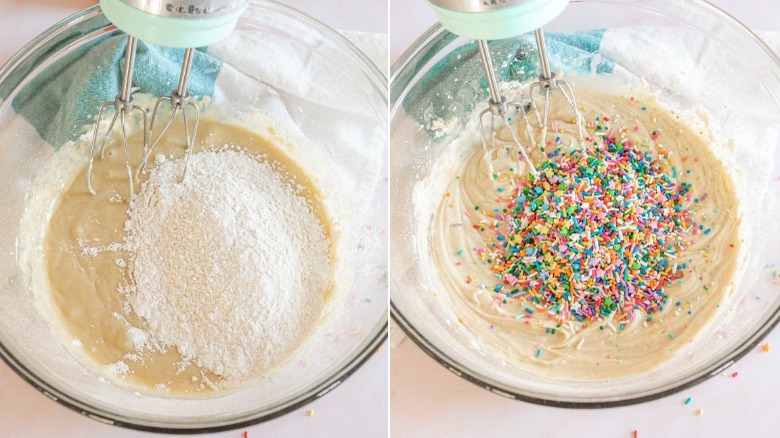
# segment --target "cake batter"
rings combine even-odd
[[[274,345],[274,356],[262,350],[263,343],[271,344],[268,333],[253,333],[259,337],[245,340],[250,352],[263,353],[262,357],[245,357],[246,352],[229,341],[240,331],[228,326],[210,343],[226,345],[226,351],[213,352],[208,358],[190,353],[185,357],[182,347],[156,339],[147,319],[138,314],[159,311],[161,307],[179,298],[163,294],[174,292],[151,290],[151,298],[160,299],[150,306],[149,298],[139,305],[138,279],[133,277],[133,256],[125,243],[128,227],[128,188],[123,149],[119,143],[108,149],[105,159],[95,159],[92,178],[97,195],[89,194],[85,182],[86,166],[78,172],[57,199],[46,235],[43,250],[51,297],[64,329],[72,339],[70,345],[75,354],[113,379],[141,390],[157,393],[184,394],[233,387],[250,380],[269,376],[286,362],[311,333],[322,314],[332,286],[332,265],[317,274],[319,288],[309,292],[313,298],[305,298],[294,324],[285,319],[285,315],[249,315],[245,324],[254,323],[256,318],[280,318],[279,326],[293,333]],[[329,248],[330,230],[326,209],[312,180],[278,145],[280,138],[274,131],[255,133],[238,126],[201,118],[194,153],[189,166],[197,166],[201,151],[240,154],[270,165],[299,197],[304,198],[311,216],[310,221],[319,227],[318,247],[320,259],[331,265],[334,257]],[[174,124],[154,151],[150,167],[163,166],[183,156],[186,144],[183,127]],[[240,314],[247,302],[230,302],[228,308],[219,308],[223,292],[217,290],[212,306],[221,320],[206,322],[188,321],[180,308],[181,321],[191,324],[222,324],[234,314]],[[140,161],[143,150],[142,133],[137,131],[129,137],[129,150],[134,168]],[[181,271],[200,273],[209,269],[212,265],[189,267],[185,259],[181,264]],[[177,327],[157,318],[156,325],[167,329],[167,338],[175,337]],[[152,245],[166,245],[165,234],[176,234],[170,229],[161,229],[158,238]],[[136,196],[137,202],[163,202],[151,191],[147,196]],[[300,290],[273,290],[282,301],[285,294],[303,294]],[[211,176],[217,181],[235,176],[228,173]],[[225,364],[229,359],[235,368],[230,375]],[[214,335],[214,330],[205,326],[201,334]],[[136,191],[150,174],[142,173]],[[195,263],[210,255],[195,253]],[[148,283],[161,284],[151,277],[143,279]],[[243,256],[239,247],[228,252]],[[200,236],[193,236],[192,244],[198,244]],[[166,226],[176,226],[180,222],[168,221]],[[209,339],[200,339],[201,343],[209,344]],[[179,318],[175,313],[164,318]],[[166,282],[172,273],[164,273]],[[190,351],[198,346],[187,344]],[[257,271],[268,268],[256,265]],[[147,265],[146,272],[156,267]],[[199,300],[197,294],[189,299]]]
[[[433,187],[432,199],[438,202],[430,227],[431,255],[428,268],[437,273],[444,295],[463,326],[497,356],[535,374],[569,380],[603,380],[647,372],[659,366],[706,327],[733,286],[733,279],[738,266],[740,247],[738,228],[740,213],[731,174],[709,146],[699,126],[689,126],[679,114],[665,108],[651,96],[618,96],[578,87],[577,96],[587,127],[586,148],[603,147],[605,138],[633,145],[638,154],[650,153],[673,183],[691,188],[682,198],[682,209],[695,222],[679,237],[681,252],[666,256],[662,263],[675,271],[673,280],[662,289],[665,297],[651,313],[638,306],[628,308],[628,314],[608,309],[592,319],[578,317],[569,308],[551,307],[510,286],[495,268],[493,248],[505,238],[495,231],[513,218],[507,202],[523,180],[527,183],[529,167],[518,158],[508,133],[499,131],[497,142],[488,153],[495,172],[492,176],[484,152],[472,133],[466,132],[443,154],[421,187]],[[552,155],[556,162],[580,145],[570,106],[551,106],[551,120],[560,120],[547,133],[547,145],[527,148],[536,167]],[[515,121],[523,145],[531,145],[523,126]],[[425,190],[415,194],[415,202],[426,202]],[[585,292],[572,288],[570,293],[581,295]],[[528,246],[529,256],[537,250]],[[528,271],[530,278],[539,273]]]

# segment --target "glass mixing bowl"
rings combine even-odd
[[[747,251],[742,278],[734,292],[726,298],[714,320],[668,362],[639,376],[594,382],[560,380],[528,374],[488,352],[470,331],[460,328],[456,317],[444,299],[436,297],[438,279],[422,267],[431,242],[426,232],[432,218],[415,218],[414,187],[428,175],[433,164],[469,121],[475,122],[474,109],[485,108],[488,96],[476,45],[436,26],[420,37],[395,65],[391,77],[391,249],[391,316],[424,351],[454,374],[505,397],[561,407],[591,408],[631,404],[657,398],[682,390],[721,372],[754,347],[777,323],[780,316],[780,295],[773,293],[772,267],[780,249],[780,183],[780,140],[777,133],[780,122],[780,60],[759,38],[729,15],[703,1],[573,0],[561,15],[545,27],[553,70],[577,70],[594,78],[619,77],[624,81],[644,82],[671,109],[702,108],[708,111],[712,135],[728,135],[734,150],[727,159],[739,174],[737,189],[745,210],[741,225]],[[533,40],[526,36],[489,43],[499,79],[531,81],[539,74]],[[764,142],[753,145],[743,133],[750,129],[768,134]],[[756,182],[749,186],[740,182],[747,174]]]
[[[63,142],[76,139],[94,119],[99,103],[114,97],[121,72],[119,58],[126,38],[94,6],[53,26],[22,49],[0,71],[0,191],[2,199],[0,210],[0,283],[0,356],[24,379],[52,399],[80,413],[106,423],[146,430],[168,432],[201,432],[237,428],[280,416],[330,392],[370,357],[386,336],[388,292],[385,273],[387,268],[387,159],[387,102],[386,79],[372,63],[346,39],[323,24],[292,9],[269,1],[252,2],[231,37],[196,54],[190,93],[211,96],[201,115],[220,117],[251,126],[253,110],[287,114],[286,125],[277,128],[295,144],[303,167],[312,172],[324,174],[322,190],[336,200],[334,215],[353,218],[344,231],[348,250],[344,255],[354,282],[333,314],[299,352],[292,365],[267,381],[252,383],[239,390],[204,399],[163,398],[143,395],[105,380],[73,358],[34,308],[28,281],[20,272],[16,245],[27,194]],[[178,80],[182,51],[168,52],[140,42],[134,84],[147,94],[168,95]],[[101,68],[110,70],[111,85],[96,81]],[[203,76],[220,72],[211,90]],[[257,102],[276,101],[277,107],[257,109]]]

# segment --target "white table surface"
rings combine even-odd
[[[642,437],[780,437],[780,415],[776,412],[780,399],[780,329],[776,329],[765,340],[776,347],[770,353],[763,353],[755,349],[729,369],[727,376],[718,376],[683,392],[655,401],[627,407],[593,410],[576,410],[545,407],[507,399],[488,392],[452,374],[430,358],[408,338],[392,350],[390,370],[391,414],[391,437],[424,437],[431,436],[464,437],[514,436],[527,437],[631,437],[634,430]],[[435,16],[423,0],[390,0],[390,47],[391,65],[416,38],[435,22]],[[780,31],[780,3],[763,0],[714,0],[715,4],[755,29]],[[697,409],[704,409],[702,417],[696,414]],[[692,402],[687,406],[683,403],[690,396]],[[733,372],[738,372],[738,377],[731,378]]]
[[[388,349],[385,345],[380,352],[374,355],[344,383],[317,401],[286,415],[256,426],[212,435],[225,438],[241,438],[245,430],[251,438],[270,436],[279,437],[315,436],[322,437],[379,437],[387,435],[388,402],[387,387],[388,363]],[[0,361],[0,437],[125,437],[162,436],[108,426],[82,416],[46,398],[16,375],[4,362]],[[98,0],[40,0],[30,1],[0,0],[0,65],[37,34],[65,17],[94,4]],[[383,33],[387,32],[387,0],[336,0],[321,2],[302,0],[281,0],[338,29]],[[313,416],[306,415],[309,409],[315,411]],[[352,13],[359,8],[360,14]]]

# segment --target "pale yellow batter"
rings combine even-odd
[[[142,390],[153,390],[173,394],[183,394],[213,389],[213,383],[220,383],[220,377],[192,365],[181,366],[181,356],[175,348],[163,352],[147,349],[142,352],[136,351],[132,338],[132,327],[144,328],[145,322],[128,310],[126,300],[119,290],[121,286],[128,284],[128,274],[116,259],[127,259],[127,254],[110,246],[123,240],[128,207],[126,200],[129,192],[122,144],[115,144],[107,151],[105,159],[96,158],[91,179],[98,194],[92,195],[86,190],[86,165],[57,199],[44,244],[44,253],[52,299],[66,329],[89,358],[118,380]],[[302,169],[271,140],[279,136],[271,129],[263,133],[255,133],[241,127],[207,119],[200,119],[195,152],[210,146],[236,145],[269,163],[292,184],[307,201],[324,228],[326,236],[330,236],[328,219],[318,191]],[[178,122],[173,124],[161,143],[156,146],[154,155],[163,154],[169,159],[182,156],[186,146],[183,126]],[[140,162],[143,147],[141,131],[129,136],[129,148],[133,166]],[[135,190],[148,175],[142,174]],[[89,248],[100,248],[93,254],[89,254]],[[123,370],[117,363],[126,364],[129,369]],[[330,292],[323,291],[323,303]],[[154,167],[154,156],[148,161]]]
[[[686,202],[698,224],[711,229],[706,235],[696,227],[690,236],[694,242],[685,252],[678,254],[677,264],[685,263],[681,278],[666,288],[669,300],[665,308],[648,319],[644,312],[622,327],[610,318],[584,326],[576,320],[560,325],[542,312],[532,319],[516,318],[530,302],[500,304],[492,290],[496,276],[473,249],[487,246],[488,233],[473,229],[473,225],[493,222],[492,209],[507,207],[496,202],[497,187],[509,192],[513,187],[510,166],[522,173],[529,172],[523,164],[518,167],[515,150],[506,148],[511,139],[506,132],[499,132],[500,141],[489,151],[495,171],[502,176],[496,181],[492,177],[479,143],[467,149],[451,148],[453,156],[444,158],[428,178],[445,178],[445,193],[436,193],[439,204],[430,227],[432,247],[432,269],[437,272],[447,301],[458,315],[458,321],[484,343],[493,354],[536,374],[570,380],[601,380],[647,372],[657,367],[694,339],[713,317],[731,289],[738,265],[740,246],[738,227],[740,215],[731,174],[711,149],[699,130],[684,123],[679,116],[648,96],[615,96],[578,87],[577,99],[585,120],[592,123],[598,115],[600,121],[589,125],[587,134],[594,137],[595,125],[608,125],[618,139],[635,141],[640,151],[666,151],[670,157],[666,173],[693,185],[690,200]],[[563,153],[578,144],[575,125],[558,121],[559,134],[548,130],[547,138],[554,141],[560,135]],[[570,107],[551,105],[551,119],[571,121],[573,117]],[[525,128],[515,120],[515,131],[521,135],[523,144],[529,144]],[[542,153],[538,147],[530,151],[532,159],[537,164],[542,161]],[[557,147],[548,145],[546,152],[552,152]]]

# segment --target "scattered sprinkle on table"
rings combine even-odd
[[[765,343],[761,345],[761,352],[770,352],[771,348],[771,344],[767,343]]]

